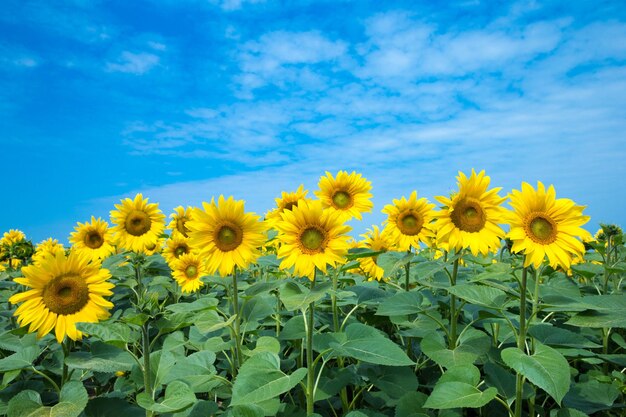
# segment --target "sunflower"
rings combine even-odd
[[[192,207],[183,208],[182,206],[179,206],[174,209],[174,213],[170,214],[171,221],[167,226],[168,229],[172,230],[172,237],[180,235],[187,239],[189,230],[185,224],[191,219]]]
[[[73,250],[87,254],[92,259],[98,259],[102,260],[114,252],[112,233],[107,222],[99,218],[92,216],[90,222],[82,223],[78,222],[74,232],[72,232],[69,240],[73,245]]]
[[[278,235],[281,245],[278,251],[278,258],[283,258],[280,265],[281,270],[295,266],[295,274],[299,276],[305,276],[313,281],[316,267],[325,273],[329,264],[333,266],[342,262],[348,250],[348,242],[349,236],[345,235],[352,229],[343,224],[342,213],[335,210],[325,210],[320,201],[311,201],[301,200],[292,210],[283,212],[281,221],[277,223]]]
[[[2,235],[4,236],[0,240],[0,260],[6,259],[8,265],[12,266],[13,268],[17,268],[21,264],[21,260],[17,258],[14,258],[10,255],[15,255],[15,249],[11,247],[18,243],[25,242],[26,238],[25,234],[21,231],[16,229],[12,229]]]
[[[513,241],[512,252],[523,252],[525,256],[524,267],[532,265],[536,268],[540,266],[547,254],[549,264],[555,268],[559,266],[565,270],[569,269],[572,262],[572,257],[582,257],[585,251],[583,243],[577,238],[586,239],[591,238],[590,233],[580,227],[589,221],[589,217],[582,214],[584,206],[577,206],[572,200],[563,198],[557,200],[554,187],[550,185],[547,190],[542,183],[538,181],[536,190],[529,184],[524,181],[520,190],[513,190],[510,195],[510,204],[514,209],[509,215],[510,230],[507,236]]]
[[[182,256],[182,255],[192,253],[193,251],[187,239],[183,238],[182,234],[177,234],[171,238],[166,241],[166,246],[162,253],[163,256],[169,264],[172,264]]]
[[[360,220],[363,212],[372,212],[373,204],[370,200],[373,195],[369,192],[371,189],[371,183],[354,171],[349,174],[344,171],[339,171],[335,179],[331,173],[327,171],[325,176],[321,177],[318,185],[320,190],[314,193],[320,199],[323,204],[324,208],[331,208],[337,211],[341,214],[341,221],[347,221],[354,217]]]
[[[207,259],[207,264],[210,274],[218,270],[221,277],[231,274],[236,266],[244,269],[260,255],[259,248],[265,243],[265,224],[259,221],[259,216],[254,213],[244,213],[244,200],[235,201],[232,196],[227,199],[220,195],[217,203],[212,199],[211,204],[203,202],[203,209],[194,208],[192,212],[192,219],[186,223],[189,233],[189,242],[192,248],[197,248],[201,256]]]
[[[55,256],[59,253],[65,253],[65,249],[63,245],[59,243],[57,239],[49,238],[39,243],[36,247],[35,252],[32,257],[33,263],[40,263],[46,257]]]
[[[486,255],[499,249],[502,238],[505,234],[502,228],[497,225],[503,223],[506,215],[506,210],[500,206],[506,199],[498,195],[501,187],[489,189],[490,177],[486,176],[484,170],[477,174],[473,169],[469,179],[464,173],[459,172],[458,181],[459,191],[448,198],[441,195],[435,198],[445,206],[437,214],[437,220],[434,226],[436,233],[437,244],[448,251],[469,248],[473,255],[481,254]]]
[[[9,246],[16,243],[26,240],[25,234],[21,231],[17,229],[12,229],[2,235],[4,236],[0,240],[0,246],[6,245]]]
[[[305,199],[311,202],[311,199],[306,197],[308,190],[305,190],[301,184],[295,192],[282,192],[280,197],[275,199],[276,204],[276,208],[275,208],[266,214],[265,219],[269,228],[275,229],[275,223],[281,220],[281,213],[286,210],[290,210],[301,200]]]
[[[382,251],[384,252],[389,250],[392,245],[386,236],[380,232],[379,227],[373,224],[372,229],[368,229],[366,234],[360,235],[365,239],[358,245],[362,248],[366,248],[376,252]],[[370,279],[370,280],[375,279],[380,281],[384,275],[384,271],[377,263],[377,256],[360,258],[360,266],[363,271]]]
[[[180,286],[183,293],[192,293],[198,291],[204,284],[201,280],[202,276],[208,275],[208,269],[206,263],[195,253],[187,253],[182,255],[172,263],[172,274],[174,278]]]
[[[430,224],[437,214],[433,209],[435,205],[430,203],[426,198],[417,198],[417,192],[413,190],[408,201],[404,196],[400,199],[394,199],[393,203],[385,206],[382,212],[389,216],[384,222],[384,226],[383,233],[394,246],[398,250],[403,251],[410,250],[411,247],[418,248],[420,242],[428,243],[427,239],[434,237]]]
[[[157,203],[148,203],[148,199],[144,199],[142,194],[137,194],[133,200],[127,198],[121,201],[121,204],[116,204],[117,211],[111,211],[111,216],[112,222],[116,225],[111,229],[115,236],[116,242],[120,247],[137,252],[145,251],[148,246],[155,247],[164,230],[164,221],[165,217],[159,209]]]
[[[73,340],[81,340],[82,334],[76,327],[76,323],[81,322],[94,323],[109,317],[108,309],[114,305],[102,297],[112,295],[113,284],[107,281],[112,275],[97,261],[90,261],[88,256],[73,251],[67,256],[60,252],[53,256],[44,257],[40,263],[22,267],[23,276],[13,280],[31,289],[14,295],[8,301],[13,304],[22,303],[14,313],[20,326],[29,325],[29,332],[37,331],[37,337],[41,338],[54,328],[57,341],[61,343],[66,335]]]

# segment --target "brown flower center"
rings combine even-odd
[[[174,252],[174,256],[177,258],[178,258],[184,254],[185,254],[189,253],[190,249],[186,244],[181,244],[175,248]]]
[[[151,221],[150,217],[146,212],[138,210],[132,210],[127,216],[125,222],[125,230],[130,234],[134,236],[142,236],[150,230],[152,221]]]
[[[337,191],[332,195],[332,200],[335,208],[342,209],[347,209],[353,206],[353,201],[352,197],[348,192],[344,191]]]
[[[92,249],[97,249],[101,247],[104,243],[104,240],[102,235],[97,231],[93,230],[85,234],[84,241],[85,246],[86,246]]]
[[[460,230],[472,233],[478,232],[482,230],[486,222],[486,217],[479,201],[472,198],[466,198],[457,202],[450,216],[453,223]]]
[[[42,294],[43,304],[52,312],[61,315],[70,315],[78,312],[86,305],[89,300],[89,289],[87,283],[82,277],[75,275],[62,275],[52,279],[43,289]]]
[[[297,204],[297,201],[290,201],[292,202],[287,202],[283,205],[283,209],[282,211],[292,210],[294,206],[298,205]]]
[[[325,247],[326,239],[326,232],[319,228],[314,226],[310,226],[302,232],[299,239],[301,244],[301,250],[305,253],[309,254],[313,254],[323,252]]]
[[[557,236],[557,225],[551,218],[543,213],[532,213],[526,218],[528,219],[525,224],[525,230],[528,237],[535,242],[541,244],[549,244],[555,241]]]
[[[242,228],[238,225],[234,223],[228,221],[224,221],[222,225],[216,229],[214,241],[217,248],[224,252],[232,251],[238,247],[242,243],[243,239],[243,232]]]
[[[197,267],[194,265],[188,265],[185,269],[185,274],[188,279],[194,279],[197,277],[198,271]]]
[[[411,211],[400,214],[397,225],[403,235],[413,236],[419,234],[422,229],[423,225],[423,220],[421,216],[417,215]]]

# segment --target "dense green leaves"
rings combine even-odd
[[[80,415],[87,404],[88,398],[87,392],[81,382],[75,381],[69,381],[63,387],[59,395],[59,403],[53,406],[43,406],[41,400],[39,393],[29,390],[23,391],[15,396],[9,403],[8,410],[8,417],[77,417]]]

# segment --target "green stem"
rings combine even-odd
[[[233,271],[232,278],[232,300],[235,317],[234,323],[235,343],[236,370],[235,373],[236,374],[241,366],[243,361],[241,345],[240,324],[240,313],[238,296],[237,275],[237,268],[235,267]]]
[[[410,268],[410,263],[407,263],[405,266],[405,291],[409,292],[409,286]]]
[[[456,296],[450,293],[450,321],[449,344],[449,349],[453,350],[456,346],[457,338],[457,315],[458,315],[456,307]],[[458,272],[459,258],[457,257],[454,262],[453,266],[453,270],[452,274],[450,278],[450,282],[451,286],[455,286]]]
[[[143,364],[144,382],[145,392],[149,395],[151,399],[154,399],[154,394],[152,384],[151,368],[150,359],[150,348],[149,327],[149,323],[147,322],[142,325],[142,342]],[[151,417],[155,414],[151,411],[146,409],[146,417]]]
[[[313,358],[313,337],[314,317],[315,303],[311,302],[309,305],[306,339],[306,353],[307,357],[306,361],[307,365],[307,389],[306,402],[307,416],[313,414],[314,410],[315,372]],[[313,291],[315,284],[316,275],[317,269],[316,271],[310,285],[310,290]]]
[[[69,343],[70,345],[70,340],[66,337],[63,341],[62,343],[63,357],[62,372],[61,387],[68,381],[68,367],[66,363],[66,360],[69,355],[70,348]]]
[[[527,267],[524,267],[522,271],[522,280],[520,286],[520,301],[519,324],[519,331],[517,343],[518,350],[525,351],[526,327],[526,313]],[[516,378],[516,389],[515,412],[515,417],[522,417],[522,399],[524,379],[521,373],[518,372]]]
[[[337,300],[336,295],[338,288],[338,276],[335,271],[332,275],[333,291],[331,295],[331,301],[333,317],[333,328],[335,332],[340,332],[339,317],[339,310],[337,304]],[[347,389],[345,386],[341,388],[340,395],[342,406],[343,413],[347,415],[349,406],[347,393]],[[344,369],[344,360],[342,356],[337,356],[337,364],[339,369]]]

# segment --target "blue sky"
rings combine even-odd
[[[176,205],[196,205],[222,193],[246,200],[246,209],[262,214],[273,206],[275,197],[303,183],[312,193],[324,171],[357,170],[373,183],[374,212],[352,225],[357,233],[383,220],[382,206],[414,190],[431,200],[456,188],[456,172],[484,169],[504,194],[524,182],[554,184],[559,197],[573,198],[593,217],[588,228],[595,231],[599,221],[626,225],[626,12],[621,1],[588,2],[372,1],[169,0],[165,1],[7,1],[0,16],[0,159],[2,166],[0,232],[20,227],[35,243],[51,236],[65,243],[76,222],[88,220],[91,215],[106,217],[120,199],[142,192],[169,214]]]

